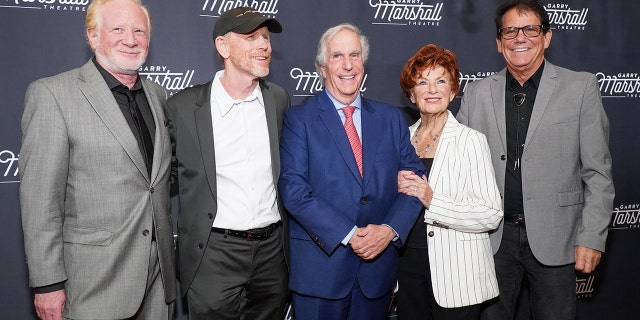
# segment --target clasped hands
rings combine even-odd
[[[386,249],[389,244],[396,236],[395,232],[388,226],[382,225],[369,224],[365,227],[357,229],[348,242],[355,254],[364,260],[371,260],[377,257],[380,253]]]

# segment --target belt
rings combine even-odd
[[[505,214],[504,217],[504,221],[518,226],[525,227],[525,218],[524,214]]]
[[[223,234],[227,236],[244,239],[250,241],[259,241],[268,239],[279,226],[280,226],[281,222],[279,221],[268,226],[262,228],[258,228],[242,231],[212,227],[211,230],[213,232]]]

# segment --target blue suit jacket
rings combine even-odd
[[[406,237],[423,205],[415,198],[397,192],[397,174],[399,170],[410,170],[422,174],[425,170],[410,142],[406,121],[400,111],[392,106],[365,99],[362,102],[363,177],[361,177],[340,117],[325,90],[302,105],[293,107],[285,112],[280,150],[282,167],[279,185],[283,202],[292,219],[290,223],[291,249],[290,288],[300,294],[332,299],[343,298],[351,291],[354,281],[358,281],[365,296],[372,298],[381,297],[395,287],[397,271],[397,249]],[[354,226],[363,227],[369,224],[388,224],[398,233],[399,238],[374,260],[364,262],[350,248],[340,243]]]

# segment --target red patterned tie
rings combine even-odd
[[[354,106],[348,106],[340,109],[344,112],[346,118],[344,124],[345,130],[354,154],[359,171],[362,177],[363,170],[362,167],[362,146],[355,126],[352,117],[356,107]]]

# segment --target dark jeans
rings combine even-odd
[[[516,307],[516,303],[525,274],[530,282],[530,308],[534,320],[570,320],[576,318],[576,299],[575,288],[576,278],[573,264],[558,266],[547,266],[540,263],[534,256],[529,246],[525,227],[515,225],[509,222],[504,222],[504,231],[499,249],[494,258],[500,294],[498,298],[493,300],[482,313],[482,320],[498,320],[513,319]]]

